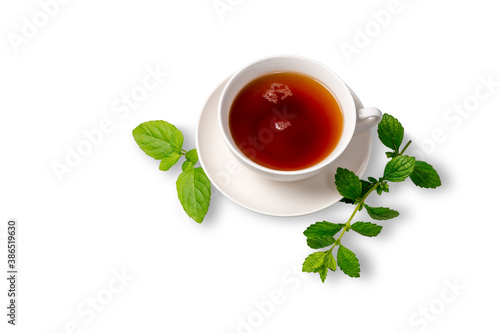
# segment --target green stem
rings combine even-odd
[[[362,198],[359,202],[348,220],[343,228],[341,235],[338,238],[330,250],[330,253],[336,245],[340,245],[341,243],[340,241],[343,236],[347,230],[348,229],[350,228],[351,224],[350,224],[356,214],[359,210],[359,208],[363,206],[365,201],[369,194],[375,190],[380,184],[380,181],[377,181],[370,189]]]
[[[405,146],[399,155],[403,155],[403,154],[412,142],[411,139]]]

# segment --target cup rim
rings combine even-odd
[[[285,54],[280,54],[260,58],[250,63],[233,73],[223,88],[218,105],[218,118],[219,126],[226,144],[230,149],[240,160],[262,172],[278,176],[298,176],[315,173],[330,164],[342,154],[350,142],[354,133],[356,122],[356,109],[354,100],[348,87],[339,76],[328,67],[320,62],[310,58],[302,56]],[[231,86],[241,75],[255,66],[268,61],[275,61],[280,59],[311,63],[319,68],[337,81],[338,86],[335,91],[319,79],[303,71],[291,70],[290,71],[310,76],[322,83],[331,92],[338,104],[343,116],[344,126],[339,141],[331,153],[321,161],[309,167],[296,170],[282,170],[274,169],[260,165],[249,158],[238,148],[232,137],[230,132],[228,133],[224,124],[224,113],[222,109],[223,102]],[[351,120],[351,126],[346,129],[346,115],[350,115],[355,118]],[[243,87],[254,79],[266,74],[259,74],[243,84]],[[339,94],[344,101],[339,101]],[[347,108],[351,110],[346,112]]]

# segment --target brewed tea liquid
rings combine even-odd
[[[242,152],[253,161],[268,168],[280,170],[297,170],[306,168],[314,165],[326,158],[333,150],[339,141],[342,131],[343,117],[339,106],[333,95],[324,85],[312,78],[298,73],[273,73],[261,77],[253,81],[243,88],[233,102],[229,115],[229,125],[233,139]]]

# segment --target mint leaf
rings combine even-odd
[[[337,266],[336,262],[330,250],[325,252],[318,252],[322,254],[322,259],[318,254],[319,261],[322,260],[322,265],[317,268],[313,269],[313,272],[318,273],[319,273],[322,282],[324,283],[325,280],[327,276],[328,270],[329,269],[333,271],[335,271]]]
[[[384,181],[380,183],[378,188],[377,189],[378,191],[379,187],[381,191],[384,192],[388,193],[389,191],[389,186],[387,182],[385,181]],[[380,192],[379,194],[381,194]]]
[[[342,229],[343,225],[341,224],[335,224],[330,222],[324,221],[322,222],[316,222],[316,223],[309,226],[303,233],[307,238],[319,238],[327,236],[332,236],[332,237]]]
[[[305,259],[305,260],[303,264],[302,271],[305,272],[312,272],[310,273],[316,272],[322,266],[323,266],[324,261],[326,252],[315,252],[311,254]]]
[[[156,159],[161,160],[168,157],[171,152],[178,152],[180,155],[184,139],[182,133],[173,125],[165,121],[158,120],[156,121],[150,121],[141,124],[134,129],[132,133],[135,140],[139,146],[147,155]]]
[[[194,168],[194,164],[189,160],[187,160],[183,162],[182,166],[182,170],[183,172],[185,171],[189,171],[189,170]]]
[[[388,114],[384,114],[379,124],[377,130],[380,141],[387,147],[394,150],[397,153],[403,140],[404,134],[404,128],[398,120],[392,116]],[[387,156],[390,157],[394,157],[390,152]],[[388,155],[391,154],[392,156]]]
[[[414,167],[415,161],[415,157],[405,156],[397,156],[388,162],[385,168],[384,173],[384,179],[393,182],[401,182],[405,180],[412,172]]]
[[[370,189],[370,188],[375,184],[365,180],[361,180],[362,186],[362,190],[360,195],[361,199]],[[339,201],[342,202],[350,204],[356,204],[357,202],[357,200],[348,199],[344,197]],[[376,180],[375,181],[376,183]]]
[[[352,225],[351,224],[351,229],[360,234],[364,236],[371,237],[377,236],[381,231],[383,227],[369,222],[357,222]]]
[[[309,255],[305,260],[303,264],[302,271],[305,272],[315,273],[319,273],[321,279],[324,284],[325,280],[329,269],[335,272],[337,265],[332,255],[331,251],[326,251],[324,252],[316,252]]]
[[[327,276],[328,270],[326,266],[322,266],[320,267],[313,272],[315,272],[319,273],[321,280],[324,284],[324,280],[325,281]]]
[[[196,164],[198,160],[198,156],[197,151],[196,149],[191,149],[193,150],[188,151],[185,156],[188,161],[192,162],[193,166],[194,165]]]
[[[338,192],[344,197],[348,199],[355,200],[361,198],[362,184],[358,176],[351,171],[347,169],[338,167],[335,177],[335,182]]]
[[[392,152],[387,152],[385,153],[387,158],[393,158],[398,156],[399,154],[395,152],[390,151]]]
[[[399,216],[399,212],[385,207],[371,207],[365,204],[364,206],[366,209],[370,217],[376,220],[388,220]]]
[[[337,264],[331,252],[332,251],[326,251],[326,254],[324,258],[324,266],[333,271],[335,271],[337,267]]]
[[[201,223],[208,211],[211,193],[210,181],[201,167],[196,168],[188,168],[181,173],[178,178],[176,184],[178,197],[186,213],[194,220],[199,223]]]
[[[435,169],[429,164],[425,162],[421,161],[416,161],[412,173],[410,174],[410,178],[414,184],[420,187],[425,188],[435,188],[441,185],[441,181],[439,176]]]
[[[179,153],[172,151],[165,157],[161,160],[159,168],[162,171],[168,171],[172,166],[176,164],[176,163],[179,159],[181,155]]]
[[[353,252],[348,249],[342,245],[340,245],[338,251],[337,256],[337,260],[339,268],[347,275],[351,277],[360,277],[360,268],[359,261]]]
[[[332,245],[335,241],[335,239],[331,236],[324,236],[320,238],[307,238],[307,244],[310,248],[315,249],[319,249]]]
[[[307,238],[307,242],[308,246],[314,249],[319,249],[328,246],[332,245],[335,241],[333,236],[339,232],[343,228],[343,224],[336,224],[326,221],[318,222],[309,226],[303,233]]]
[[[348,199],[344,197],[338,201],[341,202],[348,204],[356,204],[356,201],[351,199]]]

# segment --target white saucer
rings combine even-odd
[[[298,216],[313,213],[326,208],[337,202],[342,198],[336,189],[334,182],[334,177],[337,167],[345,167],[361,176],[366,169],[371,151],[371,134],[369,130],[355,135],[342,155],[326,170],[308,179],[290,182],[284,181],[275,181],[264,178],[249,170],[234,158],[224,141],[219,126],[217,116],[218,101],[226,81],[221,83],[208,99],[200,116],[196,134],[196,143],[200,162],[212,184],[227,197],[238,204],[250,210],[271,216]],[[357,96],[353,93],[357,108],[363,107]]]

